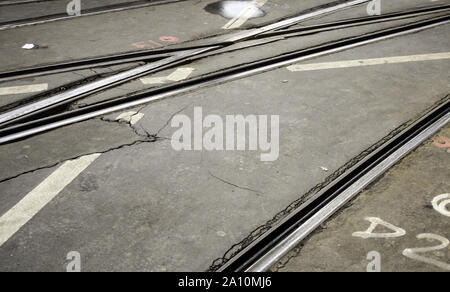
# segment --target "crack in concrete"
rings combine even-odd
[[[103,151],[99,151],[90,153],[87,153],[70,158],[62,160],[47,166],[40,167],[20,173],[11,177],[0,180],[0,184],[11,180],[19,177],[23,175],[29,174],[40,170],[52,168],[58,165],[67,161],[74,160],[83,156],[99,153],[102,154],[121,149],[125,147],[130,147],[144,143],[151,143],[168,139],[164,137],[158,137],[157,134],[150,134],[146,129],[141,126],[141,128],[145,133],[145,135],[138,132],[138,130],[132,125],[130,119],[130,122],[122,120],[112,120],[101,117],[100,120],[110,123],[127,124],[133,131],[136,135],[144,139],[139,139],[134,141],[130,143],[123,144]],[[136,113],[132,115],[132,117],[138,114],[143,110],[150,105],[145,105],[139,109]]]
[[[71,71],[73,72],[69,72],[75,75],[79,76],[83,78],[87,78],[88,77],[76,71]]]
[[[421,147],[417,147],[411,151],[404,157],[399,160],[384,173],[377,178],[373,181],[361,191],[360,191],[358,195],[354,197],[338,210],[327,219],[317,228],[312,232],[302,241],[291,250],[270,268],[270,272],[278,272],[288,264],[290,260],[299,256],[304,246],[310,241],[312,237],[326,230],[328,223],[334,220],[347,210],[348,208],[352,207],[359,197],[359,195],[365,192],[380,181],[389,176],[392,171],[406,159],[411,156],[421,151]],[[433,138],[432,136],[420,144],[423,146],[431,143]]]
[[[149,106],[152,104],[148,104],[143,106],[134,113],[131,117],[129,121],[123,120],[119,120],[102,117],[99,120],[110,123],[114,123],[125,124],[129,126],[137,136],[153,139],[162,140],[172,140],[168,137],[164,137],[158,136],[170,123],[174,116],[180,113],[193,104],[191,103],[171,114],[170,116],[161,128],[158,129],[155,134],[151,134],[140,122],[139,127],[145,134],[140,133],[136,126],[131,123],[133,117],[139,114]]]
[[[141,126],[140,128],[145,132],[145,135],[140,133],[136,127],[132,123],[133,117],[139,114],[142,110],[148,106],[148,105],[142,107],[138,110],[132,115],[130,117],[129,121],[120,119],[111,119],[104,117],[100,117],[100,120],[105,122],[112,123],[125,124],[129,126],[137,136],[143,137],[145,138],[158,139],[157,134],[150,134],[145,128]]]
[[[0,184],[11,180],[19,177],[23,175],[29,174],[40,170],[52,168],[58,165],[67,161],[74,160],[83,156],[99,153],[102,154],[121,149],[125,147],[131,147],[143,143],[151,143],[163,140],[170,140],[170,138],[164,137],[159,137],[158,134],[169,124],[171,119],[178,113],[184,110],[192,104],[189,104],[170,116],[168,120],[162,128],[158,130],[156,134],[151,134],[142,126],[140,126],[141,130],[145,132],[145,134],[139,133],[138,129],[133,125],[131,123],[131,118],[130,121],[120,120],[111,120],[101,116],[100,120],[105,122],[112,123],[125,124],[129,126],[137,136],[141,137],[144,139],[139,139],[132,142],[120,145],[103,151],[99,151],[80,155],[70,158],[59,161],[50,165],[40,167],[20,173],[11,177],[6,178],[0,180]],[[136,111],[131,117],[133,117],[149,106],[151,104],[147,104]]]
[[[103,74],[99,73],[92,68],[89,68],[90,71],[99,76]]]
[[[240,242],[233,245],[225,252],[223,256],[213,261],[207,271],[212,273],[216,271],[227,262],[269,230],[281,220],[286,217],[299,207],[310,198],[333,181],[343,174],[349,169],[355,165],[386,142],[391,139],[412,124],[431,110],[447,101],[450,97],[450,95],[446,95],[431,106],[412,119],[404,123],[389,133],[383,138],[350,160],[334,172],[323,181],[312,188],[302,195],[296,200],[291,203],[283,210],[278,213],[264,224],[256,228],[246,237]],[[296,250],[300,251],[303,241],[297,246]],[[355,196],[348,204],[352,204],[350,203],[359,196]]]
[[[160,133],[162,131],[168,126],[170,122],[173,118],[176,115],[180,113],[192,105],[192,103],[190,103],[171,115],[164,125],[157,131],[155,135],[158,136]]]
[[[235,187],[240,189],[250,191],[256,193],[257,196],[261,196],[262,192],[246,187],[240,186],[231,182],[221,178],[215,175],[210,171],[208,170],[209,175],[214,178],[224,183]]]
[[[130,147],[144,143],[151,143],[161,140],[156,137],[148,137],[150,138],[148,139],[142,139],[136,140],[130,143],[123,144],[118,146],[101,151],[91,152],[93,153],[87,153],[59,161],[50,165],[45,166],[36,168],[36,169],[26,171],[22,173],[15,175],[11,177],[0,180],[0,184],[19,177],[23,175],[29,174],[40,170],[52,168],[60,164],[68,161],[77,159],[84,156],[95,154],[102,154],[121,149],[126,147]]]

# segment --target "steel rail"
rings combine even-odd
[[[425,30],[441,25],[450,23],[450,16],[445,16],[402,26],[383,30],[366,35],[352,38],[335,42],[281,56],[267,60],[260,61],[239,67],[186,81],[154,90],[151,92],[145,92],[108,101],[99,103],[72,111],[59,114],[2,129],[0,129],[0,144],[7,143],[46,131],[86,120],[114,112],[119,111],[191,91],[231,81],[278,68],[302,61],[346,50],[381,41]]]
[[[178,63],[191,57],[223,47],[225,45],[213,45],[208,47],[178,52],[170,57],[151,63],[96,81],[78,88],[61,93],[40,101],[25,105],[13,110],[0,114],[0,125],[6,125],[37,112],[40,112],[46,108],[68,100],[73,100],[77,98],[81,98],[104,89],[110,88],[145,75],[162,69]],[[218,40],[223,43],[231,44],[251,38],[262,33],[276,29],[279,29],[296,24],[304,20],[330,13],[346,8],[368,2],[371,0],[349,0],[333,5],[320,6],[314,11],[301,14],[298,16],[294,17],[262,27],[238,33]]]
[[[31,77],[42,76],[59,73],[69,72],[86,69],[109,66],[145,61],[145,62],[161,60],[162,59],[170,56],[170,53],[163,53],[159,54],[156,51],[151,53],[138,51],[140,52],[136,52],[91,58],[65,62],[56,63],[47,65],[42,65],[15,70],[12,70],[0,72],[0,82],[8,81]]]
[[[370,184],[398,162],[405,156],[420,145],[450,121],[449,103],[447,101],[445,114],[437,120],[434,119],[432,123],[428,123],[420,126],[421,131],[412,135],[401,147],[397,148],[398,144],[390,146],[398,149],[389,154],[386,158],[371,166],[369,170],[357,180],[343,190],[324,206],[319,208],[300,225],[292,232],[287,235],[279,242],[262,256],[244,270],[247,272],[263,272],[268,270],[323,223],[331,216],[348,202],[355,197]]]
[[[179,63],[188,57],[191,57],[214,49],[217,47],[206,47],[208,48],[190,50],[179,52],[170,57],[125,71],[90,83],[55,95],[45,99],[19,107],[0,115],[0,125],[7,125],[21,118],[28,116],[33,113],[39,113],[52,106],[68,100],[79,99],[100,91],[126,82],[157,71]]]
[[[196,45],[192,44],[184,47],[177,47],[173,46],[162,49],[143,50],[96,57],[65,62],[23,68],[19,69],[0,72],[0,82],[37,76],[42,76],[52,74],[103,66],[108,66],[141,61],[148,61],[154,59],[159,59],[170,56],[174,52],[190,49],[196,49],[210,46],[212,44]],[[255,37],[256,39],[292,34],[309,34],[338,29],[364,25],[403,19],[448,11],[450,10],[450,5],[435,6],[382,15],[331,22],[317,25],[306,26],[299,28],[281,30],[263,33]],[[226,42],[215,42],[214,45],[226,45]]]
[[[416,9],[412,9],[405,11],[389,13],[377,16],[355,18],[324,23],[313,25],[304,26],[296,28],[289,28],[261,34],[256,38],[262,38],[281,35],[293,34],[297,35],[298,33],[305,34],[309,34],[332,30],[352,27],[385,22],[405,19],[414,17],[423,16],[449,11],[450,9],[450,5],[437,5],[439,6],[424,7]]]
[[[95,8],[84,10],[82,14],[78,16],[70,16],[65,13],[56,14],[32,18],[15,21],[11,21],[0,23],[0,31],[5,30],[46,23],[77,18],[80,17],[90,16],[133,9],[143,8],[145,7],[188,1],[186,0],[160,0],[155,2],[141,1],[134,1],[131,3],[143,3],[139,4],[130,5],[130,3],[125,3],[113,5],[106,6],[107,9]],[[19,4],[30,4],[28,3],[16,3]],[[35,1],[38,2],[46,2],[44,1]]]
[[[0,1],[0,6],[18,5],[34,3],[43,2],[51,2],[48,0],[14,0],[8,1],[10,0]]]

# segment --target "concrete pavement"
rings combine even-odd
[[[136,110],[145,115],[132,127],[142,136],[146,132],[158,135],[162,140],[145,142],[105,152],[5,243],[0,250],[1,270],[63,270],[67,252],[79,251],[82,256],[84,270],[202,271],[208,269],[214,259],[220,258],[234,245],[233,252],[254,239],[269,226],[287,214],[289,210],[308,195],[308,191],[316,185],[325,182],[343,165],[357,161],[369,148],[446,96],[448,92],[448,61],[432,61],[342,69],[341,75],[328,69],[310,72],[292,72],[284,68],[152,104]],[[2,183],[2,192],[12,206],[39,184],[55,163],[84,154],[103,151],[111,142],[104,143],[96,139],[128,140],[127,144],[146,138],[138,135],[127,124],[93,119],[90,125],[81,123],[2,147],[2,164],[9,163],[4,176],[19,175]],[[280,114],[280,158],[275,162],[261,163],[258,153],[250,151],[184,151],[173,151],[169,140],[174,130],[167,124],[176,112],[192,116],[194,106],[201,106],[206,114]],[[449,46],[441,36],[449,30],[446,26],[417,34],[313,60],[317,62],[384,56],[388,51],[390,56],[409,53],[445,51]],[[55,149],[59,154],[40,155],[32,148],[37,142],[40,149]],[[24,171],[30,171],[38,165],[45,168],[20,175]],[[26,151],[26,156],[19,156],[18,151]],[[85,132],[83,126],[96,133]],[[107,120],[115,119],[112,114]]]
[[[450,250],[448,242],[450,235],[450,219],[445,200],[449,198],[449,182],[450,170],[449,166],[450,153],[445,142],[450,135],[450,126],[448,126],[408,156],[350,203],[333,218],[323,224],[321,230],[317,231],[276,265],[273,270],[284,271],[350,271],[361,272],[376,270],[385,272],[439,272],[450,271]],[[365,233],[372,222],[376,222],[372,234]],[[430,247],[442,245],[435,249]],[[375,263],[379,266],[375,269]]]
[[[300,64],[313,64],[405,56],[406,62],[386,64],[306,71],[298,71],[281,68],[192,92],[55,130],[12,143],[0,146],[0,206],[0,237],[5,241],[0,247],[0,271],[66,271],[68,252],[80,252],[82,271],[204,271],[216,266],[255,239],[337,175],[375,149],[377,145],[420,117],[422,113],[437,103],[449,98],[449,58],[417,61],[413,56],[449,52],[448,25],[307,61]],[[280,115],[280,150],[278,160],[262,163],[259,151],[174,151],[170,141],[176,129],[171,126],[172,118],[179,113],[193,119],[194,107],[201,107],[205,115]],[[326,40],[369,32],[370,27],[285,40],[214,56],[183,65],[195,69],[190,77],[242,63],[321,43]],[[105,92],[81,101],[92,103],[147,87],[137,81],[116,89],[115,93]],[[360,261],[351,268],[362,268],[368,245],[354,254]],[[426,165],[446,176],[445,166],[421,160]],[[24,35],[33,31],[38,35],[46,25],[23,30]],[[33,212],[18,215],[14,212],[29,206]],[[117,120],[130,110],[134,120]],[[161,77],[173,73],[174,69],[146,77]],[[413,236],[420,231],[400,222]],[[74,165],[88,159],[78,174]],[[368,223],[360,221],[355,231],[364,230]],[[439,155],[447,154],[443,148],[431,148]],[[388,208],[378,215],[387,218],[392,210]],[[445,225],[440,223],[434,232],[443,233]],[[136,36],[132,34],[112,41],[117,42]],[[191,19],[196,23],[214,16]],[[267,20],[254,18],[249,25]],[[57,34],[51,38],[49,31],[47,37],[52,41],[58,40]],[[180,13],[172,10],[157,16]],[[11,59],[17,63],[20,57],[13,54]],[[393,259],[392,267],[403,262]],[[57,48],[63,51],[70,41]],[[33,56],[32,62],[43,61]],[[43,194],[46,200],[36,201]],[[126,48],[114,45],[114,50]],[[414,264],[418,271],[423,266]],[[277,10],[280,16],[287,13]]]
[[[230,20],[219,15],[211,13],[204,10],[207,5],[217,1],[214,0],[188,1],[104,14],[69,19],[55,23],[48,23],[32,26],[28,26],[0,32],[0,49],[7,58],[1,58],[0,67],[1,71],[57,62],[80,59],[96,56],[100,56],[123,52],[147,49],[157,49],[220,34],[230,33],[230,30],[221,28]],[[291,15],[295,15],[305,10],[330,2],[329,0],[313,1],[296,1],[285,5],[283,1],[275,0],[262,7],[266,13],[263,17],[249,19],[240,29],[273,22]],[[33,43],[39,45],[41,49],[33,50],[24,50],[20,48],[26,43]]]

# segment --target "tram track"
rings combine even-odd
[[[404,11],[372,16],[349,19],[324,23],[293,28],[288,28],[272,32],[267,32],[256,37],[258,38],[262,38],[281,35],[288,35],[292,34],[297,36],[317,33],[327,31],[346,28],[355,27],[363,25],[373,24],[410,18],[412,17],[423,16],[436,13],[450,11],[450,5],[439,5],[437,6],[425,7],[416,9],[412,9]]]
[[[383,30],[343,40],[333,42],[307,49],[259,61],[203,76],[154,89],[136,93],[110,100],[101,102],[70,111],[46,116],[26,121],[20,124],[5,126],[0,130],[0,144],[7,143],[46,131],[86,120],[110,113],[145,104],[195,90],[227,82],[285,66],[302,61],[385,40],[417,32],[445,24],[450,23],[450,15],[439,17]],[[67,99],[63,102],[57,103],[45,108],[45,110],[54,109],[77,99]]]
[[[81,87],[46,98],[7,112],[0,115],[0,125],[4,126],[10,124],[34,114],[62,103],[82,98],[105,89],[111,88],[150,73],[154,73],[181,63],[188,59],[198,55],[216,50],[228,45],[247,40],[263,33],[288,27],[296,24],[308,19],[334,12],[367,2],[370,0],[350,0],[343,2],[339,1],[329,4],[317,7],[315,10],[306,12],[294,17],[290,18],[265,26],[228,35],[222,37],[215,43],[205,47],[177,52],[171,56],[154,62],[143,65],[91,83]]]
[[[286,22],[270,30],[261,29],[243,31],[231,36],[220,36],[220,40],[201,46],[170,48],[156,51],[137,52],[142,55],[133,56],[152,63],[133,65],[126,53],[115,56],[115,59],[107,59],[112,56],[93,58],[83,64],[61,63],[59,69],[44,71],[45,65],[30,74],[37,76],[75,70],[74,68],[90,68],[89,66],[109,66],[114,64],[131,64],[126,69],[114,70],[105,74],[100,73],[89,80],[85,79],[67,89],[62,87],[55,92],[41,92],[41,96],[36,95],[20,100],[6,112],[0,113],[0,145],[3,145],[5,161],[13,161],[20,166],[6,167],[4,173],[11,177],[1,181],[12,181],[4,186],[6,195],[10,183],[15,192],[21,192],[22,178],[42,182],[41,172],[37,171],[65,164],[70,159],[92,155],[103,155],[84,178],[80,176],[80,190],[109,194],[117,185],[108,184],[106,188],[97,183],[97,179],[103,181],[103,173],[97,170],[108,169],[113,158],[116,172],[107,172],[108,178],[119,175],[119,180],[111,180],[118,185],[123,184],[120,177],[131,172],[135,177],[126,177],[125,188],[152,190],[149,186],[161,183],[160,178],[173,172],[173,165],[190,165],[192,159],[169,157],[159,149],[164,149],[165,145],[141,149],[123,149],[125,147],[158,141],[160,130],[170,124],[170,118],[199,102],[200,105],[217,110],[217,101],[227,105],[222,108],[230,113],[230,109],[244,103],[259,112],[258,108],[269,106],[273,109],[274,104],[280,116],[289,113],[292,119],[288,120],[290,126],[301,119],[309,123],[290,129],[287,136],[296,138],[288,142],[295,151],[289,151],[286,161],[283,161],[279,165],[270,166],[284,171],[278,176],[268,172],[265,179],[262,172],[253,172],[242,185],[232,177],[209,171],[211,181],[201,187],[186,190],[185,185],[192,186],[192,180],[182,180],[185,173],[174,175],[169,183],[176,182],[177,189],[184,188],[183,195],[197,198],[203,206],[200,209],[198,204],[188,205],[184,201],[179,206],[159,204],[155,210],[167,208],[190,212],[191,207],[202,213],[204,210],[213,210],[207,221],[223,221],[224,215],[215,211],[217,200],[205,203],[204,197],[199,197],[203,189],[209,190],[209,184],[218,182],[234,187],[230,190],[236,192],[234,188],[242,189],[241,191],[253,190],[254,184],[262,180],[253,181],[253,177],[262,177],[265,184],[271,184],[264,196],[259,197],[254,209],[244,205],[254,198],[241,196],[226,197],[220,202],[231,202],[231,205],[220,204],[221,209],[235,208],[239,202],[245,207],[238,211],[235,223],[229,220],[230,229],[216,228],[215,223],[204,233],[198,232],[195,238],[200,238],[204,245],[215,247],[213,254],[202,250],[207,257],[200,264],[194,263],[190,247],[184,240],[185,234],[169,226],[168,233],[177,235],[174,244],[151,255],[151,262],[142,263],[139,267],[154,268],[157,264],[164,262],[164,270],[207,268],[211,254],[217,256],[236,242],[235,234],[247,234],[252,227],[264,222],[244,239],[227,250],[224,256],[214,261],[208,271],[210,272],[266,272],[292,257],[292,253],[320,228],[319,227],[348,206],[347,204],[378,180],[407,155],[425,142],[450,122],[450,95],[443,97],[448,92],[445,81],[445,64],[432,64],[412,73],[410,79],[389,80],[389,82],[370,83],[384,76],[388,78],[407,75],[403,69],[394,68],[367,70],[370,74],[359,79],[362,71],[335,72],[320,74],[310,79],[308,73],[292,76],[286,66],[350,50],[346,53],[330,58],[332,62],[345,60],[345,62],[364,62],[369,57],[385,56],[379,59],[407,57],[406,55],[446,50],[446,43],[441,44],[442,32],[448,27],[433,29],[450,23],[449,5],[406,12],[395,13],[374,18],[358,18],[303,27]],[[126,83],[147,74],[190,63],[197,70],[189,79],[146,88],[140,82]],[[268,54],[251,55],[259,49],[245,51],[236,62],[222,62],[219,66],[205,64],[226,59],[231,51],[247,41],[262,40],[261,44],[269,43],[269,37],[282,36],[283,41]],[[122,201],[124,189],[118,188],[117,197],[122,198],[113,206],[116,213],[135,214],[121,207],[131,205],[133,208],[137,197],[141,206],[150,199],[158,201],[157,191],[143,194],[145,198],[140,202],[140,195],[131,198],[134,203],[128,204],[127,198]],[[116,224],[116,229],[129,230],[131,220],[139,227],[148,221],[148,217],[141,220],[141,208],[137,216],[125,221],[123,229],[115,220],[97,223],[96,217],[88,225],[79,227],[81,233],[101,225]],[[4,255],[5,267],[14,267],[24,259],[29,260],[26,253],[11,254],[6,248]],[[317,38],[296,38],[302,36],[336,29],[346,29],[363,25],[374,25],[363,29],[344,30]],[[117,240],[117,236],[99,235],[123,245],[129,238],[136,242],[136,233],[134,229]],[[187,226],[206,226],[203,219],[191,221],[184,213],[170,214],[186,222]],[[137,256],[128,258],[129,265],[120,266],[118,269],[136,269],[136,259],[142,254],[137,244],[132,254]],[[302,154],[310,155],[319,143],[326,146],[317,152],[329,156],[309,161]],[[48,160],[18,158],[20,149],[35,148],[31,152],[35,157],[44,156]],[[136,108],[150,103],[186,94],[173,102],[161,103],[163,107]],[[124,114],[142,115],[143,120],[138,125],[119,117]],[[213,162],[202,161],[202,167],[198,173],[190,168],[188,173],[203,178],[197,174],[213,165],[217,167],[216,157]],[[94,242],[90,247],[97,249],[98,233],[82,238],[80,242]],[[230,83],[225,88],[216,86],[271,71],[260,78],[249,78],[251,86],[246,78],[243,83]],[[97,145],[94,138],[124,136],[125,138],[117,142],[101,141]],[[20,141],[48,131],[78,123],[75,127]],[[258,214],[257,220],[249,221],[244,229],[239,223],[243,217]],[[71,189],[70,200],[62,203],[79,204],[77,200],[78,189]],[[375,88],[388,88],[399,85],[392,94],[382,91],[369,95]],[[168,164],[167,169],[157,169],[155,177],[148,177],[148,169],[155,169],[154,166]],[[125,84],[131,86],[118,94],[106,90]],[[167,264],[167,254],[182,252],[182,256],[174,256],[174,266]],[[120,148],[126,153],[122,164],[120,152],[110,156],[103,154]],[[408,88],[413,83],[427,82],[437,77],[439,82]],[[291,177],[289,180],[279,179],[285,175],[305,171],[303,176]],[[71,218],[88,218],[87,213],[64,214]],[[327,171],[340,167],[324,180],[325,175],[317,166],[324,165],[322,170]],[[151,226],[161,234],[167,227],[157,223]],[[340,132],[334,129],[344,126],[351,130],[354,127],[359,131]],[[146,230],[138,240],[144,242],[153,229]],[[22,233],[7,238],[13,245],[15,240],[21,240]],[[332,150],[329,146],[345,140],[347,144]],[[242,90],[242,86],[259,90],[251,95]],[[325,88],[322,83],[328,78],[339,77]],[[267,202],[273,207],[269,212],[258,208]],[[40,224],[38,220],[47,219],[44,214],[26,224]],[[213,229],[220,236],[209,242],[208,237]],[[82,203],[89,211],[90,202],[83,193]],[[112,257],[109,253],[105,259],[99,258],[99,262],[114,266],[107,261]],[[66,226],[60,224],[53,231],[57,235]],[[47,268],[51,260],[43,261],[39,269]],[[189,95],[192,92],[214,87],[208,91],[200,91],[200,95]],[[50,152],[47,148],[64,149],[65,152]],[[91,99],[83,99],[97,93],[107,92]],[[339,154],[339,159],[329,164],[330,159],[335,159],[334,152]],[[129,158],[137,155],[142,165]],[[347,86],[349,83],[363,81],[358,86]],[[268,221],[275,211],[286,208]],[[95,211],[112,213],[110,208]],[[336,89],[349,90],[347,96]],[[221,235],[234,234],[229,240]],[[438,45],[420,47],[421,43]],[[338,98],[346,101],[338,105],[336,101]],[[432,100],[441,99],[430,108]],[[380,52],[378,50],[385,47],[392,49]],[[304,136],[304,128],[312,133]],[[384,124],[377,124],[382,119],[388,120]],[[229,164],[231,171],[234,170],[234,162]],[[143,185],[135,185],[135,182],[145,181]],[[313,85],[304,87],[305,80]],[[75,149],[74,142],[83,146]],[[275,84],[274,91],[266,89]],[[64,251],[67,247],[55,244]],[[23,168],[24,161],[32,161]],[[145,204],[145,211],[153,206]],[[359,60],[348,60],[348,55]],[[397,52],[405,53],[405,56],[398,56]],[[24,246],[28,251],[35,247]],[[166,237],[156,239],[166,242]],[[214,97],[211,101],[202,97]],[[305,98],[311,101],[303,105]],[[308,145],[306,150],[296,151]],[[98,205],[102,198],[93,202]],[[396,119],[389,117],[394,112]],[[229,53],[224,56],[218,56],[224,52]],[[430,90],[438,94],[433,97]],[[137,173],[143,173],[142,177],[137,177]],[[250,186],[242,187],[247,181]],[[434,75],[426,75],[430,70]],[[60,212],[52,212],[53,217]],[[161,161],[154,158],[164,157]],[[418,17],[407,21],[398,21]],[[351,117],[351,123],[345,119]],[[94,129],[91,133],[85,129]],[[351,143],[357,147],[348,147]],[[301,169],[297,160],[301,160]],[[314,175],[314,169],[317,170],[317,176]],[[308,140],[313,135],[315,140]],[[331,123],[335,128],[329,129]]]
[[[4,71],[0,72],[0,82],[59,73],[123,64],[142,61],[148,62],[157,61],[172,56],[178,52],[188,50],[199,49],[214,46],[226,46],[230,44],[227,40],[217,41],[217,37],[202,39],[203,44],[196,44],[197,40],[182,44],[174,45],[165,48],[127,52],[117,54],[57,63]],[[262,33],[253,37],[253,39],[263,39],[278,36],[297,36],[306,35],[339,29],[348,28],[405,19],[421,16],[425,16],[433,14],[442,13],[450,11],[450,5],[440,5],[386,14],[378,16],[374,16],[331,22],[315,25],[303,26],[299,28],[289,28]]]
[[[220,266],[215,268],[214,271],[223,272],[262,272],[267,271],[318,228],[323,223],[368,186],[374,182],[393,166],[400,162],[402,158],[412,151],[450,122],[450,96],[447,96],[441,103],[429,111],[406,128],[384,143],[312,196],[306,201],[262,235]]]
[[[50,0],[5,0],[0,2],[0,6],[1,6],[20,5],[34,3],[43,2],[47,2]]]

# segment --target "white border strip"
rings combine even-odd
[[[292,65],[287,67],[288,70],[294,72],[309,71],[329,69],[337,69],[355,67],[367,66],[380,65],[401,63],[414,62],[428,61],[437,60],[450,59],[450,52],[446,52],[442,53],[426,54],[405,56],[389,57],[366,59],[355,60],[341,61],[320,63],[308,64],[300,64]]]
[[[48,89],[48,84],[46,83],[42,83],[44,84],[24,85],[20,86],[4,87],[0,88],[0,95],[7,95],[22,94],[27,93],[38,92],[43,91]]]
[[[0,217],[0,247],[19,230],[23,226],[30,220],[44,207],[54,198],[85,169],[101,155],[97,153],[81,157],[75,160],[68,161],[63,164],[43,181],[20,201],[13,207]]]

